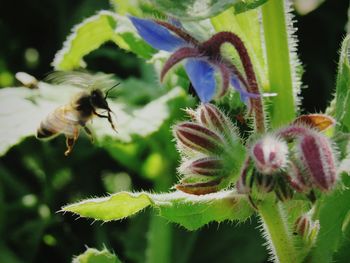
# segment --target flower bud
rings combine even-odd
[[[290,200],[293,198],[293,190],[285,180],[284,178],[280,177],[278,178],[277,178],[274,190],[275,190],[275,193],[278,199],[283,202]]]
[[[276,137],[269,136],[264,137],[256,142],[251,149],[251,156],[255,163],[257,170],[263,174],[270,175],[284,168],[287,164],[288,147],[286,142],[282,141]]]
[[[311,220],[309,216],[307,215],[301,215],[296,221],[294,227],[294,232],[299,235],[303,237],[304,238],[306,238],[309,234],[310,229],[311,225]]]
[[[191,160],[181,165],[179,169],[180,173],[185,174],[194,174],[206,176],[216,176],[221,174],[223,169],[223,165],[221,159],[217,157],[207,157],[203,158],[200,158],[195,160]]]
[[[289,181],[291,187],[297,191],[303,193],[304,193],[310,190],[311,186],[308,180],[307,179],[307,173],[305,172],[305,168],[301,167],[301,164],[295,161],[290,161],[290,162],[286,171],[287,180]]]
[[[222,180],[222,178],[218,178],[220,179],[212,180],[207,182],[191,183],[181,183],[176,185],[175,187],[176,189],[189,194],[198,195],[203,195],[211,193],[216,192],[220,189],[219,187]]]
[[[240,176],[235,185],[237,190],[237,193],[242,194],[249,194],[251,191],[251,182],[252,177],[248,178],[248,174],[250,166],[250,160],[252,160],[248,157],[245,161],[245,162],[241,170]]]
[[[294,226],[294,230],[295,234],[300,235],[307,244],[307,245],[312,246],[316,240],[320,227],[319,222],[318,220],[314,221],[312,221],[312,220],[308,214],[304,214],[299,217],[296,221]]]
[[[215,106],[211,104],[207,103],[206,104],[202,104],[198,109],[198,121],[204,125],[205,126],[211,129],[217,130],[227,136],[231,136],[231,131],[234,131],[234,129],[231,121]]]
[[[336,123],[335,119],[325,114],[310,114],[306,115],[302,115],[295,119],[293,123],[295,125],[302,125],[307,126],[311,128],[316,129],[319,131],[322,131],[327,129],[335,125]]]
[[[336,182],[337,176],[335,161],[335,157],[332,149],[330,141],[323,135],[315,132],[311,132],[301,137],[298,144],[299,153],[303,164],[305,166],[310,177],[311,182],[322,191],[328,191],[332,189]]]
[[[220,135],[199,124],[189,122],[185,122],[175,126],[174,129],[174,134],[180,144],[189,148],[195,151],[207,154],[216,154],[222,152],[224,148],[224,142]]]
[[[275,179],[273,176],[265,175],[267,174],[262,174],[258,172],[255,172],[254,175],[255,181],[259,192],[266,193],[272,192],[275,186]]]

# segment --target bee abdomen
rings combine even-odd
[[[43,123],[41,123],[41,124],[37,131],[37,138],[40,139],[50,138],[51,137],[57,133],[56,131],[51,130],[43,125]]]

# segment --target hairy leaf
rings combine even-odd
[[[100,12],[77,25],[73,29],[71,34],[64,43],[62,49],[58,51],[52,64],[58,70],[71,70],[77,68],[84,67],[85,65],[83,57],[98,48],[103,44],[109,41],[113,42],[121,48],[134,53],[143,58],[149,58],[156,52],[140,38],[128,18],[108,11],[100,11]]]
[[[209,0],[211,1],[203,0],[181,0],[177,1],[165,0],[151,0],[152,3],[161,11],[169,15],[169,16],[178,18],[182,20],[199,20],[217,15],[233,5],[237,5],[238,9],[237,8],[238,12],[243,12],[247,10],[255,8],[267,1],[265,0]]]
[[[96,249],[92,248],[87,248],[87,250],[82,254],[73,258],[72,263],[121,263],[121,262],[116,255],[108,251],[106,248],[100,251]]]
[[[349,112],[350,106],[350,59],[349,55],[350,47],[350,34],[344,40],[342,44],[338,69],[337,81],[336,90],[336,101],[335,105],[336,109],[335,108],[336,119],[340,125],[337,125],[338,130],[345,132],[350,132],[350,110]]]
[[[251,215],[253,211],[248,202],[245,196],[237,194],[231,191],[225,191],[199,196],[191,195],[178,191],[173,193],[163,194],[150,194],[145,192],[135,193],[122,192],[103,198],[90,199],[63,207],[62,211],[67,211],[75,213],[83,217],[87,217],[99,220],[107,221],[120,219],[134,214],[148,206],[152,206],[159,210],[159,214],[168,220],[179,224],[189,230],[195,230],[213,221],[220,222],[227,220],[244,220]]]
[[[331,194],[325,197],[321,200],[319,216],[320,224],[321,226],[316,243],[307,261],[311,263],[325,263],[332,262],[333,253],[340,247],[343,236],[342,227],[345,219],[350,209],[350,192],[349,188],[350,184],[350,179],[348,175],[344,175],[344,183],[347,188],[345,189],[339,189],[335,191]]]

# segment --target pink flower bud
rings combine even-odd
[[[189,194],[198,195],[203,195],[215,192],[217,192],[219,189],[220,184],[222,180],[222,178],[218,178],[220,179],[212,180],[207,182],[191,183],[181,183],[176,185],[175,187],[176,189]]]
[[[337,176],[335,161],[335,155],[334,155],[330,141],[323,135],[315,132],[311,132],[301,137],[298,144],[299,153],[303,164],[305,166],[310,177],[311,182],[322,191],[328,191],[332,189],[336,182]]]
[[[181,174],[194,174],[206,176],[216,176],[221,174],[222,172],[223,166],[222,161],[220,158],[214,157],[206,157],[204,158],[200,158],[195,160],[191,160],[182,164],[180,168],[179,169]]]
[[[209,154],[213,153],[216,154],[222,152],[224,148],[224,142],[220,135],[199,124],[189,122],[185,122],[175,126],[174,129],[174,134],[180,144],[191,149],[202,153]]]
[[[259,192],[266,193],[272,192],[275,186],[275,178],[272,176],[255,172],[254,174],[254,178],[256,183],[257,189],[258,187]]]
[[[263,174],[267,174],[270,175],[286,167],[287,163],[288,147],[286,142],[282,141],[276,137],[271,137],[273,136],[268,135],[259,140],[255,143],[251,149],[251,156],[255,163],[257,170]]]
[[[211,104],[207,103],[206,104],[202,104],[198,109],[198,121],[208,128],[220,131],[224,134],[229,136],[232,130],[233,131],[234,129],[232,123],[217,107]]]
[[[289,181],[291,187],[297,191],[300,192],[304,193],[310,190],[311,186],[309,181],[307,179],[307,173],[300,163],[291,160],[286,171],[287,180]]]
[[[294,228],[295,233],[303,237],[303,238],[307,238],[307,237],[309,234],[310,229],[311,225],[311,220],[309,216],[307,215],[302,215],[297,219],[295,223]]]
[[[294,194],[293,190],[289,185],[287,181],[282,177],[278,177],[280,178],[276,178],[276,182],[274,190],[277,197],[280,201],[284,202],[292,199]]]
[[[319,222],[318,220],[314,221],[311,218],[309,214],[304,214],[299,217],[296,221],[294,225],[294,230],[295,234],[300,235],[307,244],[308,246],[312,246],[315,242],[320,228]]]

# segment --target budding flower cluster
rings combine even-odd
[[[174,126],[173,130],[177,143],[178,148],[182,156],[182,163],[179,168],[179,172],[182,176],[180,183],[176,185],[177,189],[187,193],[199,195],[217,191],[228,186],[233,179],[229,177],[237,175],[245,154],[245,150],[236,131],[236,129],[229,118],[219,110],[216,106],[207,103],[199,106],[196,111],[192,110],[186,110],[192,121],[184,122]]]
[[[319,222],[318,220],[314,221],[311,219],[310,215],[306,214],[299,216],[294,225],[294,233],[297,235],[301,236],[304,241],[310,246],[311,246],[315,243],[320,227]]]
[[[269,192],[274,190],[278,198],[283,201],[291,198],[293,194],[293,190],[303,193],[307,193],[314,188],[324,192],[327,192],[333,189],[337,180],[336,157],[335,151],[330,139],[320,132],[334,124],[334,120],[326,115],[318,114],[300,116],[290,125],[279,130],[273,134],[265,135],[250,146],[250,157],[253,161],[255,170],[252,174],[259,192]],[[242,175],[237,183],[238,189],[247,192],[247,186],[248,184],[246,168],[242,170]]]

